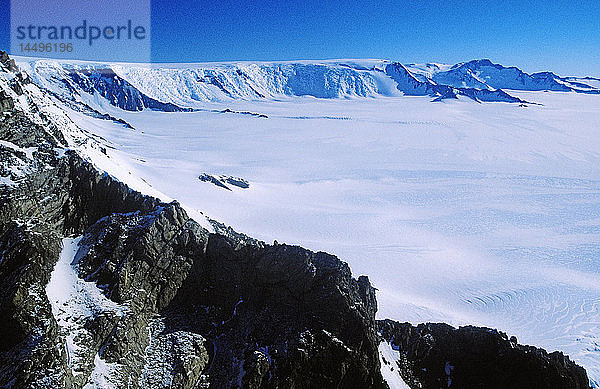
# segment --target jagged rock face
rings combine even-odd
[[[0,95],[0,113],[6,112],[7,111],[11,111],[14,107],[14,103],[12,99],[3,92],[1,92]]]
[[[589,388],[589,381],[585,371],[560,352],[549,353],[536,347],[519,345],[514,337],[508,338],[506,334],[492,329],[469,326],[457,328],[441,323],[433,323],[421,324],[415,327],[408,323],[400,323],[389,320],[377,321],[383,338],[399,351],[400,357],[398,370],[405,382],[413,388],[550,388]]]
[[[158,205],[153,211],[145,213],[139,211],[127,214],[117,213],[101,219],[88,229],[81,244],[86,249],[76,258],[79,274],[88,281],[93,281],[99,285],[107,285],[103,289],[107,297],[118,303],[130,302],[135,305],[140,305],[151,311],[155,311],[164,307],[169,303],[192,265],[193,257],[203,254],[209,234],[186,216],[182,209],[175,204]]]
[[[60,209],[60,205],[50,205],[46,198],[53,189],[48,187],[48,193],[38,189],[44,187],[46,168],[57,161],[54,149],[58,141],[52,128],[45,129],[15,108],[14,95],[22,94],[22,78],[9,72],[2,85],[3,113],[0,123],[0,138],[5,142],[0,148],[0,313],[0,382],[0,386],[25,387],[29,386],[68,387],[73,378],[67,367],[65,353],[58,335],[59,330],[44,289],[60,251],[60,234],[46,223],[38,223],[42,209]],[[6,55],[2,53],[2,71],[14,72],[16,68]],[[29,180],[29,175],[40,173],[38,180]]]
[[[269,246],[250,239],[238,239],[209,233],[188,218],[176,204],[162,205],[147,213],[114,214],[102,219],[87,230],[76,258],[79,275],[102,286],[105,295],[115,302],[127,305],[129,311],[121,319],[101,323],[111,335],[103,341],[103,359],[123,366],[121,376],[140,383],[157,381],[156,372],[148,361],[169,359],[166,350],[177,346],[176,340],[191,339],[196,346],[189,354],[176,355],[171,371],[184,368],[183,360],[190,360],[188,372],[198,380],[178,387],[193,387],[200,382],[215,387],[339,387],[383,387],[376,355],[377,336],[374,329],[375,301],[374,291],[366,278],[352,279],[348,266],[332,256],[285,245]],[[164,327],[150,339],[145,339],[143,334],[158,325]],[[209,369],[205,362],[211,354]],[[167,336],[177,333],[177,338]]]
[[[58,337],[58,327],[52,316],[51,308],[44,291],[44,286],[48,282],[52,266],[60,251],[60,241],[56,235],[43,233],[36,229],[29,229],[3,219],[0,223],[0,250],[2,257],[0,264],[0,314],[2,318],[0,327],[0,386],[31,387],[46,385],[48,387],[68,387],[72,378],[67,369],[64,350]]]
[[[221,388],[236,384],[232,377],[248,377],[241,383],[246,387],[382,387],[378,363],[372,359],[378,340],[374,332],[375,294],[366,277],[353,280],[348,266],[332,256],[324,253],[313,253],[299,247],[280,245],[248,244],[213,233],[209,238],[205,258],[195,263],[173,302],[165,311],[169,317],[178,318],[168,324],[175,328],[196,328],[200,333],[211,334],[216,355],[210,373],[216,377]],[[231,366],[231,360],[239,361],[235,366]]]
[[[6,52],[0,51],[0,63],[3,69],[4,69],[10,72],[18,72],[18,69],[15,63],[14,59],[11,59]]]
[[[208,354],[204,345],[205,340],[201,334],[182,331],[170,333],[161,328],[159,319],[154,317],[159,310],[170,302],[186,277],[195,257],[203,255],[208,233],[187,217],[177,203],[169,204],[160,204],[150,211],[145,212],[113,213],[103,218],[86,230],[74,260],[74,265],[80,277],[97,285],[106,297],[123,308],[123,314],[93,317],[86,323],[96,345],[92,350],[108,363],[119,365],[112,377],[115,382],[127,382],[133,387],[142,387],[153,382],[166,382],[179,388],[191,388],[198,384],[208,360]]]

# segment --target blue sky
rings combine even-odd
[[[206,1],[152,0],[152,60],[156,62],[193,62],[239,60],[277,60],[343,58],[384,58],[408,62],[426,62],[430,61],[451,63],[478,58],[489,58],[502,64],[518,66],[529,72],[551,70],[561,74],[589,75],[600,76],[600,0],[582,0],[577,2],[509,0],[483,1],[378,1],[364,0],[360,1],[232,0]],[[6,49],[10,46],[8,0],[0,0],[0,48]]]

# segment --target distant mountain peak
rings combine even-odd
[[[483,59],[478,59],[472,60],[464,64],[467,64],[481,66],[494,66],[498,64],[493,63],[490,59],[486,58]]]

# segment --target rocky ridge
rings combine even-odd
[[[441,323],[430,323],[414,326],[408,323],[400,323],[389,320],[378,321],[378,326],[384,341],[390,343],[392,348],[402,350],[397,361],[386,361],[395,365],[405,382],[413,388],[540,388],[589,388],[589,381],[585,371],[560,352],[549,353],[536,347],[520,345],[515,337],[508,338],[506,334],[493,329],[468,326],[457,328]]]

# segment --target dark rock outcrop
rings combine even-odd
[[[217,176],[206,173],[202,173],[198,178],[200,181],[205,182],[211,183],[217,186],[227,190],[232,190],[228,185],[234,186],[243,189],[247,189],[251,186],[245,179],[237,177],[223,175]]]
[[[0,63],[2,67],[2,69],[6,71],[15,73],[18,72],[18,68],[13,58],[12,60],[5,51],[0,51]]]
[[[589,382],[586,371],[560,352],[549,353],[536,347],[520,345],[514,337],[508,338],[506,334],[493,329],[469,326],[455,328],[443,323],[430,323],[414,326],[408,323],[400,323],[389,320],[378,321],[378,326],[383,338],[400,352],[399,371],[404,381],[413,388],[504,388],[546,388],[551,389],[570,388],[577,389],[589,388]]]
[[[376,306],[374,290],[365,276],[354,281],[347,265],[333,256],[323,253],[314,253],[299,247],[283,245],[248,244],[216,234],[210,234],[205,256],[202,261],[196,261],[174,300],[165,311],[165,315],[174,319],[168,324],[174,328],[191,328],[214,339],[215,358],[210,372],[223,384],[231,385],[231,377],[250,375],[246,381],[247,387],[382,387],[378,362],[372,358],[377,352],[378,339],[376,335],[374,317]],[[261,382],[256,386],[250,386],[251,382]],[[231,360],[239,361],[236,365],[231,365]]]

